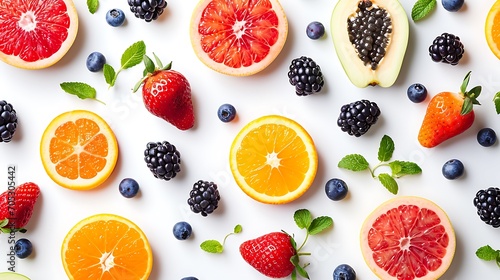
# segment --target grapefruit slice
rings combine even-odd
[[[361,229],[361,248],[364,259],[370,268],[380,279],[389,280],[438,279],[448,268],[452,261],[456,246],[456,240],[453,228],[445,212],[434,203],[426,199],[418,197],[403,197],[393,198],[378,207],[368,216]]]
[[[76,9],[72,0],[11,0],[9,1],[0,1],[0,60],[17,67],[27,69],[40,69],[48,67],[59,61],[65,55],[72,45],[76,37],[78,29],[78,17]]]
[[[196,7],[192,16],[190,34],[192,46],[199,59],[211,69],[231,76],[248,76],[256,73],[266,68],[278,55],[284,46],[288,32],[288,23],[285,13],[278,0],[261,0],[257,1],[237,0],[201,0]]]

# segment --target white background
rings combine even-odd
[[[73,225],[85,217],[99,213],[114,213],[129,218],[141,227],[148,237],[154,253],[153,280],[178,279],[189,275],[204,280],[229,279],[266,279],[240,258],[238,247],[243,241],[274,231],[284,230],[295,235],[300,242],[305,234],[295,226],[292,216],[295,210],[307,207],[315,216],[326,215],[333,217],[335,227],[320,235],[311,237],[305,249],[313,255],[304,259],[312,280],[332,279],[333,268],[342,263],[353,265],[360,280],[376,278],[364,263],[359,246],[359,230],[365,217],[379,204],[394,197],[366,172],[356,173],[339,169],[336,164],[345,154],[362,153],[374,166],[380,139],[386,134],[394,140],[396,147],[393,159],[414,161],[422,167],[423,174],[399,179],[400,195],[415,195],[431,199],[447,212],[456,231],[457,249],[452,265],[442,279],[496,279],[500,273],[494,262],[486,263],[475,256],[476,249],[487,244],[500,250],[499,230],[486,225],[478,218],[472,199],[477,191],[499,183],[499,145],[485,149],[476,142],[476,132],[483,127],[491,127],[500,133],[500,125],[492,101],[493,94],[500,90],[499,61],[488,48],[484,35],[484,20],[493,0],[470,1],[457,13],[446,12],[440,3],[429,17],[417,23],[410,20],[410,40],[403,66],[396,84],[390,88],[371,87],[360,89],[353,86],[344,73],[335,53],[330,33],[330,16],[336,1],[322,0],[282,0],[289,22],[289,34],[285,47],[275,61],[261,73],[248,77],[231,77],[212,71],[200,62],[192,50],[189,37],[190,19],[197,0],[170,1],[164,14],[155,22],[147,23],[135,18],[128,9],[127,1],[102,1],[97,13],[93,15],[88,12],[85,1],[75,1],[80,19],[79,33],[73,47],[59,63],[45,70],[28,71],[0,63],[1,98],[10,101],[18,112],[19,126],[12,143],[0,144],[0,185],[7,187],[7,164],[18,166],[17,183],[35,181],[43,190],[25,235],[34,243],[34,254],[27,259],[17,261],[16,270],[34,279],[66,279],[60,256],[61,241]],[[241,127],[251,120],[266,114],[280,114],[294,119],[303,125],[314,139],[319,155],[319,169],[313,185],[305,195],[292,203],[277,206],[258,203],[245,195],[236,185],[229,171],[228,155],[231,142]],[[39,142],[44,129],[56,115],[74,109],[88,109],[100,114],[110,124],[119,142],[120,156],[114,173],[100,188],[83,192],[68,190],[57,185],[44,173],[39,154]],[[146,112],[139,92],[134,94],[130,90],[141,76],[142,66],[123,71],[118,78],[115,87],[108,90],[101,73],[90,73],[85,66],[86,57],[93,51],[101,51],[115,68],[119,65],[121,53],[139,39],[146,42],[148,55],[154,52],[166,62],[173,60],[173,69],[183,73],[191,83],[196,117],[195,128],[183,132]],[[417,135],[429,98],[422,104],[413,104],[406,96],[406,88],[417,81],[426,85],[431,96],[441,91],[458,91],[463,78],[472,69],[471,86],[482,85],[481,106],[476,108],[476,121],[467,132],[433,149],[422,148],[417,141]],[[170,182],[154,179],[143,161],[143,151],[147,142],[164,140],[175,144],[182,155],[182,173]],[[383,115],[364,137],[354,138],[341,131],[336,122],[341,105],[366,98],[379,104]],[[288,82],[287,73],[290,60],[303,55],[310,56],[322,67],[326,82],[322,93],[307,97],[298,97]],[[199,179],[217,182],[222,197],[219,209],[212,216],[204,217],[191,213],[186,202],[190,188]],[[465,56],[458,66],[431,62],[427,48],[442,31],[459,35],[465,46]],[[106,105],[90,100],[81,100],[62,91],[58,84],[67,81],[81,81],[93,85]],[[343,178],[349,184],[350,196],[341,202],[329,201],[324,192],[324,182],[333,177]],[[198,245],[207,238],[221,240],[237,224],[243,225],[243,232],[227,239],[224,252],[219,255],[204,253]],[[452,158],[461,159],[467,170],[462,178],[451,182],[441,175],[442,164]],[[125,177],[135,178],[141,185],[140,196],[126,200],[118,193],[118,184]],[[125,25],[114,29],[105,22],[105,12],[112,8],[123,8],[127,17]],[[195,231],[188,241],[177,241],[172,234],[172,226],[179,221],[188,221]],[[224,103],[232,103],[238,111],[237,121],[223,124],[217,117],[217,108]],[[310,21],[320,21],[326,26],[327,36],[315,41],[308,39],[304,31]],[[7,254],[7,239],[4,234],[0,238],[0,254]],[[409,17],[414,1],[406,0],[402,3]],[[8,268],[0,256],[0,271]]]

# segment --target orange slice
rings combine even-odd
[[[278,0],[241,1],[225,0],[200,0],[192,15],[190,32],[191,42],[195,53],[202,62],[214,70],[228,75],[239,76],[246,76],[254,74],[266,68],[280,53],[285,43],[288,32],[288,22],[285,14]]]
[[[243,191],[252,198],[263,203],[276,204],[288,203],[298,198],[308,190],[315,178],[318,162],[317,153],[312,139],[305,129],[295,121],[285,117],[276,115],[270,115],[261,117],[252,121],[242,128],[234,140],[230,150],[230,168],[236,182]]]
[[[496,57],[500,59],[500,5],[500,1],[496,1],[490,9],[487,15],[485,26],[485,34],[487,42],[489,47]]]
[[[369,216],[364,223],[361,230],[361,248],[364,259],[370,268],[380,279],[389,280],[400,280],[437,279],[446,272],[453,259],[456,246],[456,240],[454,230],[446,213],[434,203],[426,199],[418,197],[408,197],[402,196],[390,200],[377,207]]]
[[[11,0],[0,2],[0,60],[17,67],[28,69],[39,69],[49,67],[58,61],[65,55],[72,45],[76,37],[78,30],[78,15],[74,3],[70,0]]]
[[[69,189],[84,190],[95,188],[105,181],[110,175],[114,169],[118,155],[118,146],[114,133],[105,121],[99,116],[93,112],[82,110],[77,110],[64,113],[52,120],[45,130],[42,137],[40,147],[40,152],[43,166],[51,179],[58,184]]]
[[[129,279],[137,280],[148,279],[152,269],[153,261],[152,251],[147,238],[141,229],[135,224],[129,220],[123,217],[111,214],[97,214],[84,219],[77,223],[68,233],[64,239],[61,252],[62,262],[66,273],[69,279],[96,279],[107,280],[116,279],[125,280]]]

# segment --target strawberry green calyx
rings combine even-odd
[[[482,88],[481,86],[476,86],[471,89],[472,90],[467,91],[467,87],[470,79],[471,71],[469,71],[465,77],[462,84],[460,88],[460,93],[464,98],[462,109],[460,113],[461,115],[465,115],[469,113],[473,110],[473,105],[481,105],[477,99],[481,92]]]
[[[295,250],[296,254],[290,258],[290,262],[294,265],[295,268],[292,272],[291,276],[292,280],[297,280],[297,274],[304,278],[310,279],[308,274],[305,268],[310,264],[308,263],[301,266],[299,257],[305,255],[311,255],[310,253],[302,252],[301,251],[308,239],[310,235],[316,235],[333,226],[333,222],[332,218],[327,216],[323,216],[317,217],[313,219],[312,215],[309,210],[305,209],[298,209],[294,214],[294,219],[297,225],[301,229],[306,229],[306,236],[304,240],[301,245],[297,248],[297,243],[293,237],[289,235],[292,246]]]
[[[0,232],[8,234],[12,232],[18,232],[25,233],[27,230],[24,228],[15,228],[10,226],[9,224],[9,220],[10,219],[6,218],[2,220],[0,220]]]
[[[146,79],[158,71],[169,70],[171,69],[172,63],[173,62],[171,62],[164,66],[160,59],[157,57],[155,53],[153,53],[154,58],[156,62],[155,66],[155,62],[150,58],[146,55],[143,56],[143,60],[145,67],[144,71],[143,72],[143,76],[139,82],[137,82],[133,89],[133,92],[136,92],[140,87]]]

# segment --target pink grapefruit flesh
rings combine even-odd
[[[395,198],[384,203],[374,210],[365,221],[361,230],[361,248],[365,261],[373,272],[381,279],[390,280],[438,279],[447,270],[451,263],[455,252],[456,242],[454,231],[449,219],[444,211],[434,203],[426,199],[418,197],[403,197]]]
[[[0,1],[0,60],[17,67],[27,69],[40,69],[48,67],[60,60],[67,52],[75,40],[78,29],[78,15],[72,0],[11,0],[9,1]]]

